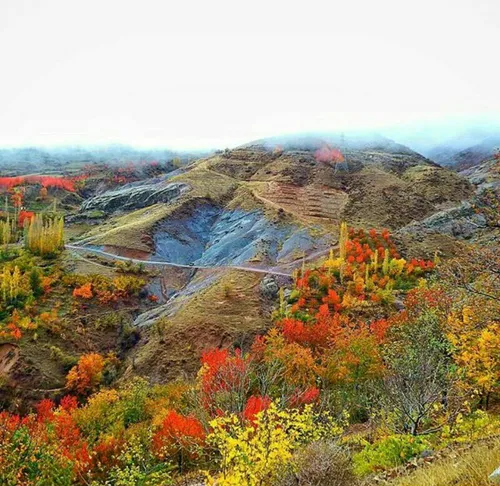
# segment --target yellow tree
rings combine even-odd
[[[16,226],[16,218],[11,218],[10,216],[8,203],[8,199],[6,196],[5,201],[4,211],[6,219],[0,223],[0,243],[7,247],[8,244],[16,240],[17,227]]]
[[[25,229],[25,247],[33,253],[43,256],[47,256],[52,255],[64,247],[64,225],[63,218],[55,218],[44,221],[41,216],[37,215],[30,220],[26,220]]]
[[[5,303],[12,303],[16,302],[21,294],[24,294],[28,291],[25,279],[18,266],[15,266],[12,270],[8,267],[4,267],[3,271],[0,275],[0,292],[1,300]]]
[[[349,239],[348,234],[348,227],[346,222],[342,222],[340,227],[339,244],[340,259],[344,262],[345,262],[347,254],[347,249],[346,247],[348,239]]]
[[[480,396],[483,401],[485,408],[488,408],[490,396],[499,390],[500,386],[500,321],[491,321],[483,323],[479,317],[482,312],[474,310],[471,306],[465,306],[461,313],[451,314],[448,319],[449,338],[454,347],[454,358],[458,366],[464,370],[467,381],[473,387],[473,391]]]
[[[7,219],[4,221],[0,223],[0,233],[1,243],[6,246],[11,242],[12,238],[12,226],[9,215],[7,215]]]

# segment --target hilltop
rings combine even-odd
[[[444,166],[449,167],[455,170],[459,171],[467,169],[486,161],[491,158],[494,153],[500,151],[500,136],[496,135],[492,135],[477,142],[470,145],[456,147],[454,144],[445,144],[435,147],[429,151],[428,156],[433,160]]]
[[[86,165],[99,165],[106,164],[114,166],[124,166],[128,164],[133,164],[154,162],[161,163],[177,158],[187,161],[202,156],[204,152],[185,152],[166,149],[139,149],[117,144],[105,146],[87,147],[80,146],[0,148],[0,169],[4,175],[14,175],[30,173],[38,173],[42,169],[47,173],[73,173],[81,169]]]
[[[318,232],[332,231],[342,219],[359,226],[396,229],[427,216],[447,205],[453,205],[469,197],[473,191],[468,181],[407,148],[382,137],[344,139],[343,162],[334,164],[317,159],[315,153],[323,147],[333,147],[334,138],[299,137],[291,140],[278,137],[254,142],[196,161],[182,170],[163,179],[143,182],[142,191],[149,194],[151,184],[158,193],[162,187],[182,187],[181,194],[145,211],[140,208],[135,212],[111,214],[111,219],[104,221],[97,234],[89,233],[95,243],[105,246],[119,246],[119,241],[127,241],[129,248],[154,253],[154,235],[156,224],[172,212],[183,218],[184,209],[208,202],[224,212],[239,209],[248,212],[257,212],[272,221],[298,225],[304,227],[313,226]],[[109,201],[116,200],[119,194],[104,193],[86,203],[85,208],[104,209]],[[122,199],[141,191],[141,186],[120,189]]]

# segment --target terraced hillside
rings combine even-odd
[[[298,186],[288,183],[272,182],[254,186],[254,193],[261,201],[270,202],[299,218],[303,217],[307,220],[330,223],[335,222],[339,222],[348,201],[348,195],[343,191],[325,186],[314,184],[303,186]]]

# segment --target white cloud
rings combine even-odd
[[[499,113],[497,48],[500,31],[500,3],[495,0],[425,0],[410,3],[393,0],[284,2],[255,0],[251,2],[207,1],[44,0],[1,0],[0,11],[0,144],[52,144],[117,142],[178,147],[230,146],[263,136],[286,132],[386,125],[456,114]]]

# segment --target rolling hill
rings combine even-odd
[[[457,206],[474,195],[474,185],[455,172],[444,168],[404,146],[380,136],[333,136],[276,137],[257,141],[198,160],[181,170],[158,179],[142,181],[87,199],[82,208],[83,218],[89,209],[103,211],[107,215],[82,240],[88,249],[114,254],[177,264],[182,271],[181,286],[169,284],[175,269],[165,267],[163,275],[170,299],[156,310],[137,316],[136,325],[141,326],[143,336],[134,352],[134,367],[141,373],[162,381],[196,367],[202,346],[194,345],[183,349],[181,362],[176,342],[205,343],[214,339],[235,342],[262,329],[263,319],[270,311],[262,292],[264,278],[263,274],[246,274],[237,268],[242,267],[287,274],[300,266],[302,261],[318,259],[337,243],[339,222],[345,221],[354,226],[398,231],[444,210]],[[245,311],[245,331],[235,325],[231,316],[241,316],[240,299],[227,297],[224,288],[246,301],[254,301],[258,312]],[[342,145],[343,161],[336,163],[321,160],[317,152],[326,148],[333,149]],[[164,322],[176,339],[159,338],[154,330],[156,322]],[[410,237],[400,239],[427,256],[436,247],[416,244]],[[181,267],[194,266],[192,271]],[[153,204],[143,204],[148,198]]]

